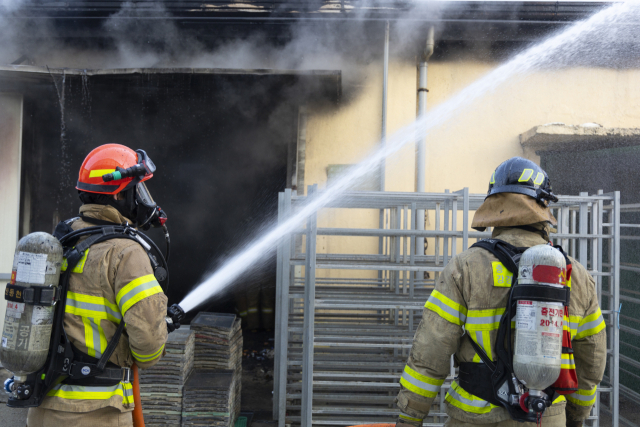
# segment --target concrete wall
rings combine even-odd
[[[542,72],[514,81],[483,97],[427,136],[426,187],[427,192],[455,191],[468,186],[473,194],[486,192],[490,175],[498,164],[513,156],[523,156],[539,162],[537,154],[523,151],[518,136],[536,125],[557,122],[574,125],[593,121],[607,127],[640,127],[640,70],[621,70],[576,68],[550,72]],[[350,102],[333,111],[309,109],[306,143],[305,186],[317,182],[321,189],[327,180],[326,167],[331,164],[355,163],[379,143],[381,123],[382,67],[378,64],[369,68],[358,88],[359,94]],[[428,110],[432,110],[450,97],[493,69],[498,64],[463,60],[455,61],[430,62],[428,74]],[[388,123],[389,135],[415,119],[417,107],[417,69],[413,62],[392,62],[389,71],[389,86]],[[386,191],[415,191],[415,145],[411,141],[395,158],[387,160]],[[347,217],[343,212],[331,211],[320,218],[319,226],[353,226],[377,229],[378,217],[376,212],[366,211]],[[332,237],[320,239],[318,251],[336,253],[377,252],[377,241],[370,239],[368,243],[354,239]]]
[[[0,224],[3,224],[0,228],[0,291],[3,296],[8,281],[4,278],[11,273],[14,253],[18,237],[20,195],[22,131],[22,94],[0,93],[0,172]],[[6,305],[4,298],[0,302],[0,331],[3,327]]]
[[[640,70],[616,70],[579,68],[535,74],[507,85],[481,99],[427,137],[427,160],[426,183],[427,191],[457,190],[466,186],[473,192],[485,192],[491,173],[500,162],[515,155],[526,156],[538,161],[534,153],[525,153],[519,143],[518,135],[535,126],[552,122],[562,122],[566,124],[598,123],[608,127],[640,127]],[[319,183],[321,188],[326,181],[326,165],[336,163],[355,163],[379,142],[381,121],[381,68],[371,66],[354,101],[331,112],[310,110],[307,134],[307,151],[305,184]],[[444,101],[493,69],[496,64],[468,61],[430,62],[428,77],[428,110],[432,110]],[[414,63],[391,63],[389,75],[389,135],[416,118],[416,68]],[[396,158],[387,162],[386,182],[388,191],[415,191],[414,147],[410,142]]]

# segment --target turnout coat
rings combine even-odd
[[[401,389],[396,400],[401,413],[400,420],[408,424],[420,425],[429,412],[433,401],[450,371],[450,358],[453,354],[455,363],[464,362],[483,363],[463,333],[466,332],[495,361],[495,343],[500,318],[506,307],[511,284],[511,273],[489,252],[481,248],[471,248],[454,257],[445,268],[424,308],[422,320],[417,329],[410,354],[400,381]],[[570,329],[579,390],[571,395],[557,397],[545,413],[547,417],[560,414],[566,410],[567,425],[586,419],[595,400],[597,387],[603,376],[606,360],[606,338],[605,323],[599,307],[594,280],[584,267],[572,258],[572,267],[569,318],[564,327]],[[469,393],[454,380],[445,397],[446,412],[451,417],[462,422],[477,424],[496,423],[511,419],[504,407],[496,406]],[[528,247],[547,243],[548,225],[534,224],[539,233],[511,227],[495,227],[492,237],[519,247]]]

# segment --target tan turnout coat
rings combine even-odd
[[[163,354],[167,335],[166,321],[167,299],[154,276],[148,255],[139,243],[126,239],[111,239],[91,246],[71,274],[64,325],[67,334],[74,346],[88,355],[99,358],[122,320],[126,323],[125,331],[109,361],[121,367],[130,367],[135,362],[142,370],[157,363]],[[88,412],[111,407],[123,412],[132,411],[134,406],[132,384],[122,383],[113,387],[85,387],[60,384],[48,393],[40,408],[69,412]],[[129,222],[114,207],[99,205],[83,205],[79,212],[85,216],[118,224]],[[71,224],[74,230],[95,225],[78,219]]]
[[[409,424],[419,425],[429,412],[434,399],[450,370],[450,356],[454,355],[456,362],[481,362],[467,338],[463,338],[464,329],[493,359],[499,320],[507,304],[511,280],[509,273],[491,253],[482,248],[471,248],[453,258],[445,268],[425,306],[422,320],[415,335],[412,348],[401,379],[401,390],[396,399],[401,412],[400,419]],[[606,359],[606,344],[605,325],[598,304],[594,280],[582,265],[571,258],[573,268],[571,278],[571,296],[569,310],[569,324],[580,391],[555,400],[545,416],[557,415],[566,410],[567,422],[586,419],[595,400],[596,385],[602,380]],[[477,424],[496,423],[510,419],[507,411],[468,393],[454,381],[446,396],[446,411],[449,416],[459,421]],[[548,243],[544,237],[548,231],[547,225],[535,224],[541,231],[537,233],[517,228],[497,227],[492,236],[519,247],[528,247]]]

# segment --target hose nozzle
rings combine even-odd
[[[180,321],[184,320],[185,317],[185,313],[183,309],[177,304],[173,304],[168,308],[167,312],[168,316],[172,318],[172,320],[180,322]]]
[[[178,304],[174,304],[167,309],[167,315],[165,319],[167,324],[168,329],[169,333],[181,327],[180,323],[185,317],[185,312]]]

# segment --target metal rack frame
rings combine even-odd
[[[318,228],[318,212],[307,223],[281,240],[277,252],[276,333],[273,412],[281,427],[287,424],[307,426],[318,425],[344,426],[369,423],[394,422],[397,415],[394,399],[399,387],[398,382],[426,301],[439,275],[449,260],[476,240],[491,236],[490,231],[478,232],[470,229],[470,215],[484,202],[485,194],[471,194],[467,188],[456,192],[434,193],[356,192],[348,194],[322,209],[358,209],[371,211],[372,217],[383,211],[383,228]],[[599,426],[601,396],[607,394],[605,409],[611,413],[614,427],[619,424],[619,332],[617,326],[620,296],[620,193],[601,194],[595,195],[563,196],[551,209],[558,219],[558,232],[550,236],[589,270],[596,282],[603,315],[607,324],[609,362],[606,377],[597,393],[597,402],[588,421],[591,426]],[[370,250],[355,254],[328,253],[318,249],[318,235],[324,240],[346,235],[351,239],[377,239],[383,244],[355,245]],[[317,186],[310,186],[306,198],[287,190],[279,195],[278,221],[286,220],[317,193]],[[424,425],[442,427],[447,417],[444,411],[444,397],[455,374],[452,360],[450,373]],[[431,220],[426,230],[418,230],[415,213],[423,208]],[[424,237],[428,244],[428,256],[416,248],[417,237]],[[348,277],[333,273],[353,271]]]

